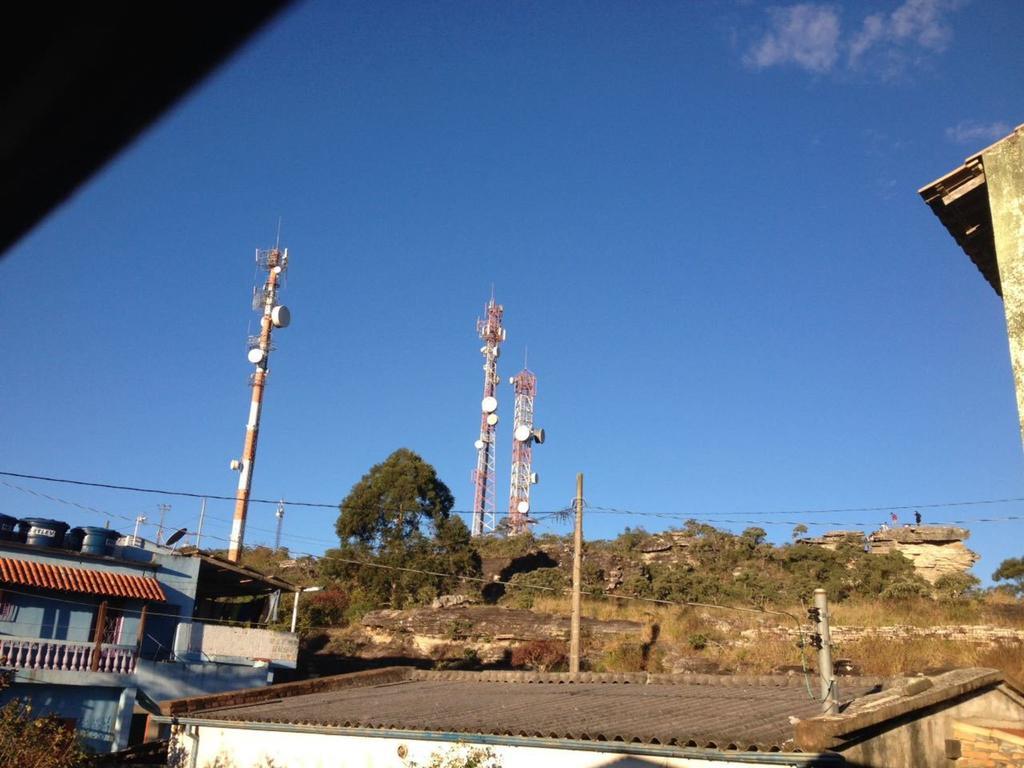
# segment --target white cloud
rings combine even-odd
[[[922,61],[926,55],[944,52],[952,40],[952,30],[946,17],[961,4],[961,0],[905,0],[890,12],[873,13],[865,16],[850,34],[842,35],[840,13],[833,5],[807,3],[769,9],[770,27],[748,50],[744,58],[747,64],[759,69],[791,63],[813,73],[825,73],[836,69],[841,59],[848,70],[866,70],[887,79],[898,77],[911,65]]]
[[[958,144],[976,144],[983,141],[988,142],[993,142],[1011,133],[1011,128],[1009,124],[1002,121],[986,124],[970,120],[964,120],[955,125],[946,129],[945,133],[948,140]]]
[[[829,5],[801,4],[788,7],[771,10],[772,27],[747,53],[746,62],[753,67],[762,68],[791,63],[813,72],[827,72],[834,66],[839,54],[838,44],[840,29],[840,21],[837,11]]]
[[[947,48],[952,38],[952,31],[944,16],[956,7],[954,0],[907,0],[889,14],[878,13],[867,16],[863,21],[860,29],[847,43],[848,65],[854,69],[875,58],[887,75],[897,74],[915,57],[924,52],[940,53]]]

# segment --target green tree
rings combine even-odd
[[[808,527],[804,524],[800,523],[795,526],[792,531],[792,539],[795,541],[808,533]]]
[[[992,576],[993,580],[998,581],[1005,581],[1009,582],[1009,587],[1019,596],[1024,596],[1024,558],[1010,558],[1003,561]]]
[[[454,502],[450,489],[437,477],[435,469],[414,452],[403,447],[369,470],[342,501],[336,527],[342,546],[325,554],[323,574],[340,582],[352,592],[352,605],[362,608],[386,605],[398,609],[409,603],[428,602],[439,594],[456,589],[461,583],[460,576],[479,575],[480,561],[471,544],[469,531],[461,519],[449,515]]]
[[[407,541],[415,536],[424,522],[437,522],[448,518],[454,499],[449,489],[437,476],[435,469],[417,454],[405,447],[392,453],[385,461],[373,466],[353,487],[339,506],[340,512],[336,525],[337,533],[342,542],[358,543],[379,551],[396,542]]]

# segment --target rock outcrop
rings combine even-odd
[[[912,561],[916,573],[933,585],[942,575],[966,573],[980,557],[962,543],[969,537],[969,531],[963,528],[947,526],[907,526],[876,531],[868,537],[870,552],[878,554],[897,552]]]
[[[518,644],[538,640],[569,640],[569,617],[491,606],[460,606],[445,609],[421,608],[406,610],[378,610],[365,615],[358,626],[346,631],[345,641],[361,659],[402,658],[411,660],[458,661],[473,653],[482,663],[501,663]],[[580,627],[591,651],[614,641],[630,638],[644,643],[650,638],[643,624],[631,621],[605,621],[583,618]]]

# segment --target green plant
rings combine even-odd
[[[35,716],[30,703],[15,699],[0,708],[0,765],[24,768],[76,768],[82,764],[86,756],[75,732],[54,715]]]

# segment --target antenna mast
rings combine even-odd
[[[253,300],[253,309],[261,312],[261,327],[259,335],[248,339],[248,359],[256,368],[250,379],[252,391],[249,418],[247,423],[242,458],[231,462],[231,468],[240,472],[236,496],[236,502],[229,544],[228,559],[233,562],[238,562],[243,547],[244,531],[255,461],[261,411],[268,370],[269,355],[273,348],[271,337],[273,328],[286,328],[290,322],[290,313],[287,307],[277,304],[277,295],[281,276],[288,268],[288,251],[275,247],[270,250],[256,250],[256,264],[268,274],[261,292],[257,292]]]
[[[477,464],[473,474],[475,488],[472,527],[472,536],[478,536],[496,529],[495,470],[496,426],[498,422],[496,391],[499,381],[497,370],[497,360],[500,355],[500,344],[506,339],[506,332],[502,325],[503,307],[495,302],[492,289],[492,295],[485,309],[485,319],[477,321],[477,331],[484,344],[480,351],[484,357],[484,380],[480,434],[475,444],[478,453]]]
[[[534,407],[537,388],[537,377],[526,368],[524,358],[524,369],[510,380],[515,392],[513,446],[512,454],[513,458],[510,491],[508,523],[508,535],[513,536],[529,532],[529,525],[537,522],[529,517],[531,485],[538,483],[538,475],[532,471],[532,444],[543,444],[545,438],[544,429],[534,429]]]
[[[285,506],[283,500],[281,500],[278,505],[275,515],[277,519],[275,538],[274,551],[276,552],[280,550],[280,545],[283,521],[285,513]]]

